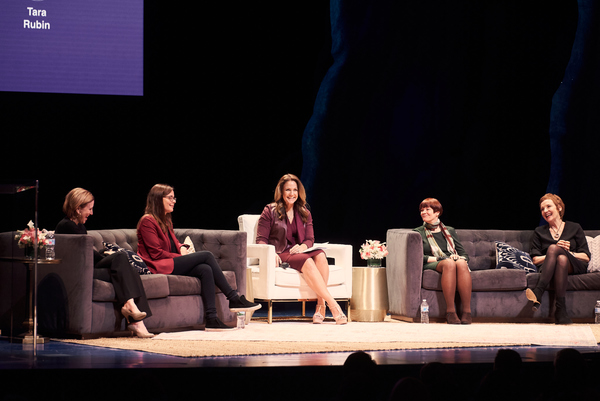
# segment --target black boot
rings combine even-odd
[[[207,317],[206,319],[205,330],[208,331],[220,331],[234,329],[234,327],[228,326],[221,321],[218,317],[211,318]]]
[[[556,308],[555,313],[555,324],[562,324],[560,325],[569,324],[573,323],[569,317],[567,311],[565,297],[557,297],[555,303]]]
[[[537,311],[541,305],[541,301],[543,294],[547,288],[547,284],[543,281],[539,280],[535,288],[532,290],[528,288],[526,290],[526,296],[529,300],[533,302],[533,306],[532,307],[533,311]]]
[[[256,310],[261,308],[261,304],[249,302],[244,295],[242,295],[229,301],[229,309],[234,312],[246,311],[247,312]]]

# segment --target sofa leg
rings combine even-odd
[[[268,300],[268,324],[272,324],[273,316],[273,311],[272,313],[273,305],[272,300]]]

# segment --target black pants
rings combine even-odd
[[[149,318],[152,314],[148,303],[143,285],[139,274],[131,265],[126,254],[121,252],[117,252],[103,258],[96,263],[94,273],[94,278],[112,283],[115,291],[115,295],[120,305],[133,298],[139,310],[146,313]]]
[[[201,251],[174,258],[174,269],[172,274],[196,277],[200,280],[201,286],[201,295],[204,303],[206,316],[208,318],[216,318],[217,314],[215,298],[216,290],[215,286],[219,288],[224,295],[230,300],[238,296],[237,292],[230,286],[225,277],[213,254],[208,251]]]

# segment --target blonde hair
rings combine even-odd
[[[63,206],[63,211],[66,216],[71,220],[78,219],[78,210],[94,200],[94,196],[88,191],[82,188],[74,188],[66,195],[65,200]]]

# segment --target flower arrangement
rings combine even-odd
[[[35,239],[35,230],[34,223],[30,220],[28,224],[26,229],[22,230],[17,230],[17,233],[15,237],[20,248],[26,248],[30,247],[33,248]],[[49,232],[45,229],[40,231],[38,228],[37,233],[38,247],[40,248],[47,244],[46,235]]]
[[[380,241],[376,240],[368,240],[363,244],[361,246],[360,251],[361,259],[367,260],[368,266],[381,266],[381,260],[388,255],[388,251],[385,243],[381,243]]]

